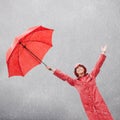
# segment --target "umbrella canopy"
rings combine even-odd
[[[47,52],[52,46],[52,37],[53,29],[46,28],[42,26],[38,26],[30,28],[22,34],[20,36],[16,37],[12,45],[8,50],[6,56],[6,62],[7,64],[9,77],[14,76],[23,76],[30,70],[37,65],[41,63],[43,63],[46,67],[46,65],[42,60],[44,56]]]

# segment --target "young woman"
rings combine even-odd
[[[100,71],[100,69],[104,62],[106,57],[105,53],[106,53],[107,46],[105,46],[101,48],[101,53],[99,58],[95,66],[91,72],[89,73],[87,73],[87,70],[85,66],[80,64],[79,64],[75,67],[74,72],[77,78],[75,79],[74,79],[69,76],[65,74],[59,70],[58,69],[54,70],[52,68],[48,67],[47,68],[48,70],[53,71],[53,74],[64,81],[66,81],[72,86],[76,88],[81,98],[82,103],[89,120],[113,120],[111,113],[110,113],[108,108],[103,99],[103,98],[100,93],[96,85],[96,78],[98,74]]]

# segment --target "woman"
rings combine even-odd
[[[64,81],[66,81],[72,86],[76,88],[79,93],[79,94],[81,98],[82,103],[87,115],[89,120],[113,120],[111,113],[110,113],[108,108],[103,99],[96,85],[96,78],[104,61],[105,61],[106,55],[105,55],[107,47],[108,46],[105,46],[101,48],[101,53],[99,58],[95,66],[91,72],[89,73],[87,73],[87,70],[85,66],[80,64],[79,64],[75,67],[74,72],[77,78],[78,79],[74,79],[60,71],[61,70],[53,70],[52,68],[48,67],[47,68],[48,70],[53,71],[53,74],[58,77]]]

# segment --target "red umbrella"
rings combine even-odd
[[[42,63],[46,66],[47,66],[42,60],[47,51],[52,47],[52,37],[53,29],[46,28],[42,26],[38,26],[30,28],[28,30],[19,36],[15,38],[15,40],[11,47],[9,48],[7,52],[6,59],[8,69],[9,77],[17,75],[18,76],[23,76],[30,70],[37,65],[41,63]]]

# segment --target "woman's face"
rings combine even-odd
[[[84,73],[85,71],[83,67],[79,66],[76,70],[76,71],[79,76],[80,77],[84,76]]]

